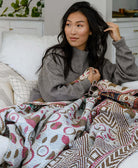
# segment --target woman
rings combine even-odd
[[[38,83],[38,88],[34,90],[31,97],[31,101],[37,99],[41,97],[45,101],[53,101],[72,100],[77,99],[84,95],[88,90],[93,81],[98,81],[101,79],[106,79],[114,83],[119,84],[124,82],[138,80],[138,70],[135,61],[134,57],[131,52],[126,45],[123,37],[120,36],[118,25],[110,22],[105,23],[103,19],[93,7],[91,7],[89,3],[84,1],[82,2],[78,2],[72,5],[67,11],[63,17],[62,22],[62,26],[61,31],[58,37],[60,40],[58,44],[48,49],[43,57],[41,69],[39,76]],[[106,59],[104,57],[107,47],[107,40],[108,32],[113,40],[113,44],[116,48],[116,65],[114,65]],[[87,78],[72,85],[71,82],[77,79],[81,75],[82,75],[87,68],[89,68],[89,74]]]

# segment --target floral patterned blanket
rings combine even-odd
[[[37,167],[42,168],[67,168],[71,167],[78,168],[91,168],[96,167],[98,168],[117,167],[121,162],[138,149],[138,98],[136,95],[138,94],[138,90],[134,90],[129,88],[118,86],[106,80],[102,80],[91,87],[87,95],[75,101],[69,102],[65,101],[52,103],[30,102],[0,110],[0,134],[8,137],[10,141],[7,152],[4,156],[5,161],[2,166],[6,168],[12,167],[35,168]]]

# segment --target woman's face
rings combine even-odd
[[[75,47],[81,50],[85,50],[86,48],[87,41],[90,34],[91,36],[92,32],[90,32],[88,21],[86,17],[82,13],[78,11],[78,12],[71,13],[68,17],[66,22],[65,29],[65,33],[68,43],[73,47]]]

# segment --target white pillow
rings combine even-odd
[[[17,77],[13,76],[10,76],[9,79],[11,85],[14,93],[14,104],[21,104],[29,101],[31,91],[33,91],[31,90],[37,86],[37,81],[26,81]]]
[[[17,34],[18,33],[8,32],[3,32],[2,39],[2,43],[0,55],[0,61],[7,64],[11,67],[21,75],[27,80],[37,80],[38,76],[36,73],[41,64],[42,58],[44,54],[46,49],[51,46],[57,43],[57,36],[45,36],[41,37],[33,35]]]
[[[138,81],[131,81],[133,82],[128,82],[121,84],[121,86],[128,87],[134,89],[138,89]]]
[[[14,70],[7,65],[3,63],[0,62],[0,110],[1,108],[5,108],[5,107],[13,105],[13,93],[12,88],[9,81],[9,76],[15,76],[21,79],[22,79],[20,75],[14,71]]]
[[[9,82],[7,81],[2,81],[1,79],[0,84],[0,109],[5,108],[5,107],[13,105],[13,94],[11,86]]]

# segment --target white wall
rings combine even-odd
[[[60,29],[60,23],[61,19],[65,12],[69,7],[71,5],[75,2],[80,1],[81,0],[49,0],[45,0],[45,33],[47,35],[55,35],[59,33]],[[89,2],[101,13],[105,20],[110,20],[110,19],[112,15],[112,0],[86,0]]]
[[[76,0],[45,0],[45,17],[44,15],[45,19],[45,33],[48,35],[55,35],[59,33],[60,27],[60,22],[63,15],[66,10],[73,2],[78,1]]]

